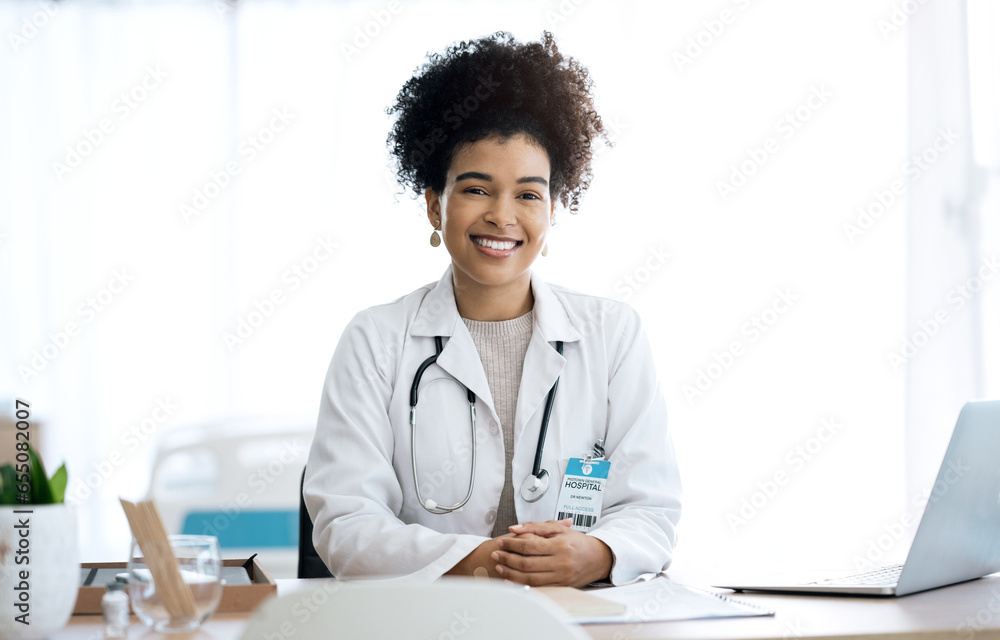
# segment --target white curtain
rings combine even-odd
[[[0,0],[0,33],[13,34],[0,58],[0,395],[29,399],[48,436],[44,452],[51,468],[66,459],[73,487],[90,479],[95,491],[78,490],[84,560],[121,559],[129,542],[116,497],[144,492],[157,439],[178,427],[250,415],[312,423],[322,379],[342,326],[360,309],[392,299],[438,277],[448,260],[426,244],[430,229],[419,204],[398,189],[386,167],[387,106],[429,51],[504,28],[525,41],[550,28],[564,50],[591,68],[601,112],[617,144],[595,160],[595,180],[578,216],[559,211],[550,253],[536,268],[549,281],[629,302],[640,312],[655,350],[686,491],[677,566],[712,570],[797,567],[806,556],[848,568],[899,514],[903,499],[904,374],[886,360],[915,317],[906,203],[970,140],[968,130],[920,182],[868,218],[902,172],[918,127],[908,93],[906,28],[886,30],[897,4],[856,0],[830,5],[739,0],[714,6],[646,1],[386,2],[26,3]],[[947,429],[957,390],[935,407]],[[996,362],[1000,340],[983,336]]]
[[[995,3],[984,0],[969,0],[968,14],[970,62],[970,78],[973,179],[970,183],[970,204],[975,210],[977,202],[979,223],[978,254],[985,260],[997,258],[1000,241],[1000,8]],[[993,284],[980,292],[980,304],[982,335],[981,353],[982,357],[983,392],[986,397],[995,398],[1000,397],[1000,358],[995,357],[1000,351],[1000,286]]]
[[[967,400],[1000,396],[1000,383],[997,379],[998,290],[1000,286],[1000,255],[997,238],[996,178],[997,174],[998,58],[995,43],[1000,27],[994,3],[974,2],[930,4],[914,14],[909,24],[910,155],[914,173],[908,205],[907,258],[907,320],[905,334],[895,350],[907,373],[906,414],[907,498],[916,516],[932,485],[960,409]]]

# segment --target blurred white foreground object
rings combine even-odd
[[[551,640],[585,640],[589,637],[565,612],[541,593],[531,593],[524,588],[493,581],[468,578],[444,578],[434,583],[416,583],[392,581],[325,581],[316,583],[316,587],[299,591],[270,600],[256,611],[242,637],[246,640],[265,638],[293,637],[297,640],[327,639],[335,637],[355,640],[397,638],[431,639],[460,637],[464,640],[510,640],[514,638],[545,638]]]

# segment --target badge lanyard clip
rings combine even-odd
[[[603,447],[605,440],[602,438],[595,442],[592,452],[586,455],[585,462],[589,463],[593,460],[603,460],[605,456],[605,451]]]

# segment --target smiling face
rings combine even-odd
[[[428,217],[432,225],[439,221],[445,246],[452,257],[456,296],[462,311],[462,295],[469,302],[505,298],[500,306],[527,310],[531,308],[530,267],[544,245],[554,208],[549,192],[550,164],[547,152],[531,138],[519,134],[506,140],[490,138],[457,148],[447,174],[445,186],[440,195],[427,188]]]

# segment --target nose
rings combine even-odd
[[[510,198],[504,197],[498,197],[491,205],[489,209],[484,216],[484,220],[495,225],[501,229],[509,226],[513,226],[516,222],[516,213],[515,204]]]

